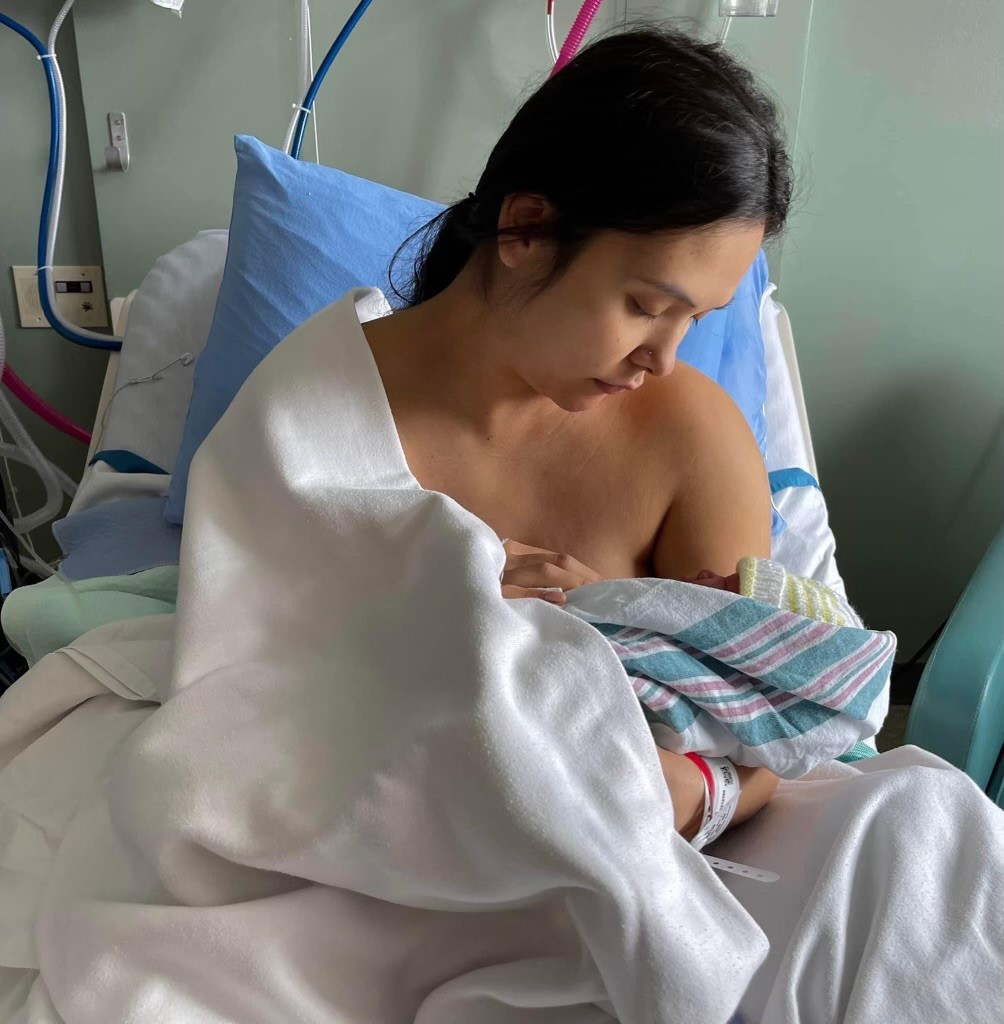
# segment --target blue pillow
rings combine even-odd
[[[765,254],[761,250],[740,283],[732,300],[724,309],[712,312],[690,327],[678,351],[678,358],[701,371],[718,382],[737,404],[747,421],[762,453],[766,456],[766,422],[764,414],[767,380],[764,346],[760,322],[761,299],[769,284],[769,275]]]
[[[170,522],[182,523],[190,465],[195,453],[257,365],[292,330],[353,287],[374,286],[389,292],[388,268],[392,257],[402,242],[441,211],[443,206],[328,167],[296,160],[247,135],[234,138],[238,164],[226,263],[211,329],[195,367],[192,397],[163,516]]]
[[[330,168],[296,160],[246,135],[234,139],[238,165],[226,264],[212,327],[195,369],[193,394],[164,512],[168,522],[182,522],[190,464],[194,454],[256,366],[294,328],[352,288],[365,285],[389,289],[388,270],[391,257],[402,242],[441,211],[443,206]],[[766,260],[761,252],[727,309],[710,314],[690,329],[679,356],[719,382],[740,406],[763,451],[767,434],[762,409],[766,392],[765,358],[759,320],[760,297],[767,286]],[[407,258],[395,275],[407,276]]]

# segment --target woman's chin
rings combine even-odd
[[[609,396],[595,389],[589,390],[567,388],[560,391],[556,390],[548,395],[552,402],[567,412],[581,412],[593,409],[604,401]]]

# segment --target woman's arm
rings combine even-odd
[[[709,569],[724,575],[735,573],[737,560],[748,555],[769,557],[771,509],[768,480],[761,455],[740,411],[717,385],[689,367],[679,367],[668,381],[663,381],[659,402],[660,418],[667,417],[666,429],[654,432],[667,438],[667,461],[673,464],[676,477],[672,503],[665,516],[653,552],[654,572],[664,578],[688,580]],[[599,579],[598,575],[569,556],[510,542],[502,589],[505,597],[543,597],[564,604],[564,593],[547,594],[540,588],[554,585],[569,588]],[[704,781],[700,771],[686,756],[659,749],[659,755],[664,776],[673,801],[676,828],[689,840],[697,834],[703,810]],[[767,769],[739,767],[741,793],[733,824],[746,820],[765,805],[780,780]]]
[[[705,569],[726,576],[735,573],[738,559],[750,555],[769,558],[771,511],[769,485],[762,455],[741,413],[723,391],[710,381],[695,373],[687,375],[686,386],[675,389],[673,407],[674,460],[679,467],[673,501],[666,515],[655,546],[653,561],[657,576],[688,581]],[[660,750],[660,759],[677,808],[677,828],[688,841],[697,833],[703,808],[703,782],[698,768],[684,756]],[[780,778],[765,768],[737,767],[742,791],[732,825],[748,820],[767,803],[777,787]]]
[[[658,748],[658,753],[663,773],[673,801],[676,829],[689,843],[699,832],[704,805],[704,788],[703,775],[688,757]],[[749,819],[767,804],[777,788],[780,778],[767,769],[737,766],[740,782],[740,798],[729,829]]]
[[[656,574],[667,579],[690,580],[706,569],[727,576],[735,572],[738,560],[744,556],[770,557],[770,529],[772,513],[769,484],[763,458],[741,412],[718,385],[694,371],[686,375],[685,386],[676,387],[672,394],[672,437],[674,476],[673,496],[655,543],[653,558]]]

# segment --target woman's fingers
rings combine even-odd
[[[536,598],[546,600],[553,604],[560,605],[564,604],[566,599],[564,593],[559,590],[550,591],[542,588],[529,588],[508,584],[502,584],[502,597],[511,599]]]
[[[507,566],[502,577],[503,584],[509,584],[529,589],[558,587],[565,591],[581,585],[584,581],[580,578],[549,563],[536,562],[532,564],[512,567]]]
[[[527,554],[508,554],[502,582],[527,587],[550,587],[559,586],[566,590],[600,580],[599,575],[570,556],[558,553],[541,551]]]
[[[508,555],[501,579],[503,596],[511,598],[538,597],[558,605],[565,604],[565,591],[600,580],[600,575],[568,555],[528,546],[507,540],[502,543]],[[516,553],[512,548],[523,549]]]

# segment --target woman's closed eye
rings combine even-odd
[[[628,296],[628,305],[631,312],[648,320],[655,320],[662,314],[658,313],[652,313],[645,309],[634,297]]]
[[[653,313],[644,307],[635,297],[628,296],[628,307],[632,313],[647,320],[655,320],[662,316],[664,312]],[[713,310],[709,310],[702,313],[692,316],[688,318],[691,324],[696,324]]]

